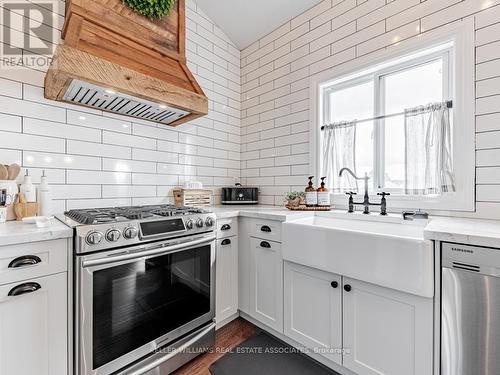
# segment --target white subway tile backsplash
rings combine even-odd
[[[132,159],[135,160],[151,161],[155,162],[178,163],[178,154],[175,153],[156,151],[140,149],[133,149],[132,154]]]
[[[26,102],[20,99],[4,96],[0,96],[0,113],[22,116],[60,122],[65,122],[66,118],[66,110],[58,107],[50,106],[32,102]]]
[[[131,157],[131,149],[127,147],[108,145],[97,143],[88,142],[72,140],[67,140],[67,152],[74,154],[94,156],[108,157],[112,157],[130,159]]]
[[[282,195],[291,190],[302,189],[309,173],[310,77],[368,53],[383,53],[384,48],[419,34],[421,24],[424,31],[473,15],[476,22],[476,110],[477,184],[477,216],[498,217],[500,174],[500,98],[499,0],[483,4],[473,0],[357,0],[325,0],[262,38],[240,53],[218,27],[214,25],[193,0],[187,0],[187,62],[209,97],[210,115],[174,129],[144,121],[43,99],[43,72],[26,69],[0,71],[0,138],[4,141],[0,153],[0,163],[18,162],[31,169],[36,180],[45,167],[57,194],[57,208],[63,209],[172,202],[172,188],[189,180],[198,180],[215,189],[213,194],[220,195],[220,186],[232,184],[241,176],[244,183],[261,187],[262,204],[282,204]]]
[[[83,184],[102,185],[111,184],[109,185],[127,184],[131,184],[131,173],[125,172],[92,171],[74,170],[67,170],[67,184]]]
[[[59,153],[60,154],[47,152],[48,153],[27,151],[23,151],[23,157],[22,164],[27,167],[53,168],[64,169],[101,170],[101,159],[97,157],[92,157]]]
[[[156,162],[149,162],[134,160],[112,159],[106,158],[102,158],[102,168],[104,171],[125,172],[137,172],[152,173],[156,173]]]
[[[152,186],[113,185],[104,185],[102,188],[102,198],[118,198],[135,197],[133,198],[142,197],[156,197],[156,186],[150,185]]]
[[[110,131],[131,134],[131,123],[126,121],[122,121],[114,118],[97,115],[90,113],[72,110],[67,110],[67,123],[86,127],[90,127],[95,128],[101,130],[108,130]]]
[[[176,186],[179,182],[179,177],[176,175],[149,174],[148,174],[140,173],[132,173],[132,185],[163,185]]]
[[[23,131],[22,130],[22,119],[20,116],[16,116],[3,114],[0,113],[0,131],[19,132]]]
[[[27,150],[35,150],[53,152],[58,152],[65,153],[65,140],[63,139],[40,136],[26,134],[6,132],[0,131],[0,136],[2,147],[7,148]]]
[[[309,141],[311,76],[324,71],[333,70],[338,66],[367,54],[377,54],[382,56],[387,48],[428,30],[445,26],[447,22],[455,22],[472,15],[476,17],[477,66],[476,71],[477,153],[477,165],[487,167],[500,166],[500,136],[500,89],[500,48],[498,0],[485,4],[472,0],[326,0],[291,21],[289,33],[282,33],[270,43],[255,44],[242,52],[246,66],[242,70],[244,108],[242,112],[241,143],[242,156],[241,173],[246,183],[256,184],[263,189],[262,203],[281,204],[283,192],[292,189],[302,189],[310,169],[310,146]],[[257,64],[264,55],[266,64],[274,63],[273,72],[261,73]],[[267,77],[284,66],[282,74]],[[491,212],[490,206],[482,206],[482,212]],[[285,54],[289,43],[291,52]],[[252,100],[259,95],[259,102]],[[269,86],[260,86],[265,81]],[[497,180],[490,185],[500,184]]]
[[[174,128],[132,118],[45,99],[43,93],[44,72],[24,69],[0,70],[0,140],[0,163],[17,162],[31,169],[35,182],[39,180],[42,169],[46,169],[50,182],[54,185],[55,205],[58,210],[138,204],[170,203],[171,189],[187,179],[200,180],[209,186],[231,182],[240,175],[240,118],[241,114],[240,53],[227,38],[192,1],[187,0],[187,57],[189,65],[208,95],[210,112],[208,116]],[[198,168],[212,167],[201,172],[213,175],[200,176]]]
[[[0,78],[0,95],[4,95],[6,96],[18,98],[22,98],[22,84],[18,82],[10,80]]]
[[[22,151],[18,150],[14,150],[10,149],[0,148],[0,160],[1,160],[3,164],[13,164],[15,163],[21,165],[22,163]]]
[[[78,185],[74,184],[70,185],[56,185],[52,185],[52,195],[58,199],[63,199],[96,198],[101,198],[101,187],[98,185]],[[52,183],[54,183],[54,179],[48,176]]]
[[[102,137],[102,141],[104,144],[108,144],[124,146],[137,148],[152,149],[156,149],[156,140],[154,139],[113,132],[103,131]]]
[[[60,138],[71,139],[94,142],[101,142],[101,131],[99,130],[78,126],[74,126],[67,124],[29,118],[25,118],[23,122],[23,133],[48,136]]]

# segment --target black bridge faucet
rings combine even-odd
[[[349,173],[354,179],[359,180],[364,180],[364,197],[363,202],[354,202],[353,197],[357,193],[351,192],[346,193],[349,197],[349,207],[348,212],[353,214],[355,205],[363,205],[364,209],[363,214],[370,214],[370,206],[372,205],[381,207],[380,215],[387,215],[386,209],[387,209],[385,196],[389,196],[391,194],[383,192],[377,194],[382,196],[381,203],[372,203],[369,201],[368,186],[368,181],[370,178],[366,172],[364,177],[360,177],[356,176],[352,170],[348,168],[342,168],[339,172],[339,177],[341,177],[344,171]]]

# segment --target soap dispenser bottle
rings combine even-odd
[[[50,187],[48,183],[48,179],[46,175],[44,170],[41,177],[41,182],[38,188],[38,196],[39,212],[39,216],[52,216],[52,200]]]
[[[325,185],[325,181],[326,177],[321,177],[321,182],[320,186],[317,190],[317,196],[318,206],[321,207],[330,207],[330,193],[328,189],[327,189]]]
[[[305,203],[307,207],[313,207],[317,206],[318,202],[317,194],[317,190],[314,188],[312,180],[315,177],[310,175],[308,185],[305,190]]]
[[[32,182],[32,178],[30,174],[28,169],[26,169],[26,173],[24,177],[24,180],[20,187],[20,192],[25,194],[24,195],[27,203],[35,203],[36,201],[36,189]]]

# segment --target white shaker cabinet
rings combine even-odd
[[[276,242],[255,238],[250,238],[250,270],[249,281],[250,285],[249,294],[249,315],[273,329],[281,333],[283,332],[283,264],[281,250],[281,244]]]
[[[67,286],[66,273],[59,273],[54,275],[25,280],[0,286],[0,375],[64,375],[68,374],[67,357]]]
[[[342,283],[341,276],[332,274],[293,263],[285,262],[284,281],[284,334],[306,347],[320,351],[325,357],[339,364],[343,363],[341,350],[342,346]]]
[[[237,314],[238,310],[238,237],[230,237],[217,240],[216,253],[216,286],[217,290],[216,295],[216,320],[219,327],[228,319]]]
[[[343,346],[351,352],[344,354],[343,365],[358,374],[363,375],[415,375],[432,374],[433,342],[433,300],[343,277]]]

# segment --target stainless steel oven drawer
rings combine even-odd
[[[193,359],[200,354],[212,348],[215,344],[215,323],[210,323],[189,334],[171,345],[161,349],[147,358],[115,374],[119,375],[166,375],[171,373]]]

